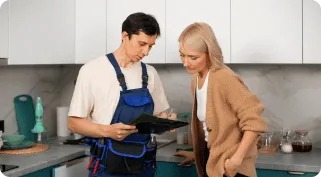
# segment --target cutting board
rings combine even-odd
[[[19,95],[14,98],[14,105],[19,134],[24,135],[25,135],[25,140],[31,141],[35,141],[35,134],[31,132],[31,129],[34,127],[35,123],[35,110],[33,100],[31,96],[30,95],[22,94],[24,95]]]

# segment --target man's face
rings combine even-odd
[[[139,34],[137,35],[133,34],[130,39],[127,33],[128,32],[123,32],[122,35],[122,40],[124,44],[126,51],[127,56],[131,59],[132,62],[136,62],[141,60],[146,56],[147,56],[152,47],[155,45],[155,42],[157,38],[157,35],[153,35],[151,36],[147,35],[143,32],[139,32]]]

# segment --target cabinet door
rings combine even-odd
[[[1,0],[0,3],[0,26],[1,24],[0,33],[0,58],[8,58],[9,56],[9,0]]]
[[[176,164],[178,163],[164,162],[157,162],[156,166],[156,170],[155,177],[198,177],[198,176],[195,165],[189,166],[180,166]]]
[[[76,37],[75,41],[76,52],[75,57],[76,55],[76,63],[83,64],[99,56],[106,54],[106,22],[107,24],[106,15],[106,8],[107,10],[106,4],[106,0],[75,0],[76,16],[75,21],[76,29],[75,27]]]
[[[19,177],[52,177],[52,170],[57,167],[58,167],[58,165],[54,165],[49,167],[33,172]]]
[[[225,63],[230,63],[230,0],[201,0],[197,1],[187,0],[167,0],[166,3],[166,63],[181,63],[179,55],[179,45],[178,40],[179,36],[184,29],[189,25],[195,22],[205,22],[209,24],[212,28],[222,49],[223,54]]]
[[[231,0],[231,63],[302,63],[302,0]]]
[[[303,63],[307,63],[311,64],[316,63],[321,63],[321,11],[320,6],[316,1],[312,0],[303,0]]]
[[[123,22],[127,17],[129,15],[136,12],[142,12],[153,15],[159,23],[161,32],[161,36],[156,40],[156,44],[151,50],[148,56],[143,59],[144,62],[149,63],[165,63],[165,0],[156,1],[144,0],[107,0],[107,50],[108,53],[115,51],[120,46],[121,42],[121,31]]]
[[[10,38],[9,47],[10,54],[9,64],[61,64],[74,63],[75,57],[75,49],[74,45],[75,41],[74,28],[74,20],[75,16],[74,5],[74,0],[30,0],[26,1],[22,0],[10,0],[10,29],[9,40]]]
[[[259,177],[314,177],[318,174],[314,173],[306,173],[302,172],[301,174],[297,174],[297,171],[296,174],[291,174],[291,172],[284,171],[278,170],[274,170],[260,169],[256,169],[257,175]]]
[[[5,1],[1,6],[0,11],[0,58],[9,58],[9,1]]]
[[[88,177],[88,172],[87,165],[89,161],[89,157],[82,157],[84,158],[79,158],[65,163],[58,167],[52,170],[53,177]]]

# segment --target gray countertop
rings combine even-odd
[[[50,145],[50,149],[44,152],[39,153],[35,154],[25,155],[0,155],[0,164],[8,164],[17,165],[20,167],[9,171],[4,173],[6,176],[13,177],[19,176],[33,172],[50,166],[59,164],[82,156],[88,154],[90,148],[77,145],[62,145],[55,143]],[[259,154],[256,163],[256,167],[262,169],[282,170],[287,171],[312,172],[317,173],[321,170],[321,149],[313,149],[312,152],[306,153],[295,153],[289,154],[277,153],[274,155],[269,155]],[[172,155],[176,150],[176,148],[181,148],[183,149],[191,147],[188,145],[178,145],[175,143],[173,143],[161,148],[157,150],[157,161],[171,162],[176,163],[181,161],[184,159],[181,157],[176,157]]]
[[[15,169],[4,172],[4,175],[11,177],[15,177],[24,175],[35,171],[49,167],[53,165],[57,165],[57,164],[71,160],[81,156],[85,155],[85,150],[88,148],[81,146],[73,146],[69,145],[67,146],[56,144],[51,144],[49,150],[42,152],[33,154],[19,155],[6,155],[0,154],[0,164],[17,165],[20,167]]]
[[[279,170],[295,172],[308,172],[319,173],[321,168],[321,149],[314,149],[310,152],[304,153],[298,153],[294,152],[290,154],[286,154],[278,152],[274,155],[262,154],[258,154],[256,162],[256,168],[264,169]],[[157,157],[158,161],[179,162],[184,159],[180,157],[171,156],[176,150],[176,148],[188,148],[191,146],[183,145],[177,145],[175,142],[169,145],[162,148],[158,151],[158,155]]]
[[[294,152],[290,154],[285,154],[281,152],[277,152],[275,155],[259,154],[257,157],[256,164],[256,168],[265,169],[281,170],[295,172],[310,172],[319,173],[321,168],[321,150],[319,147],[318,149],[314,149],[310,152],[302,153]]]

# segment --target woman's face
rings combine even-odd
[[[184,43],[180,43],[180,50],[179,48],[180,56],[182,62],[188,73],[193,74],[198,73],[202,73],[208,70],[209,67],[208,64],[209,63],[208,56],[207,54],[203,52],[199,52],[191,49],[188,45]]]

